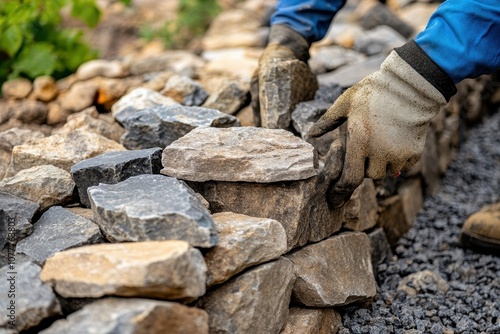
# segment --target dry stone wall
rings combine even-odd
[[[338,310],[345,305],[369,301],[376,295],[376,267],[391,257],[391,248],[408,229],[422,206],[423,195],[435,193],[461,139],[467,135],[467,126],[482,119],[486,104],[500,100],[488,76],[458,84],[459,92],[431,123],[422,160],[399,179],[365,180],[344,207],[333,210],[326,199],[328,173],[322,160],[338,131],[314,140],[306,136],[307,131],[345,89],[376,69],[389,50],[409,37],[410,24],[393,19],[393,27],[374,25],[366,14],[360,15],[349,2],[325,39],[312,47],[310,64],[321,83],[314,99],[297,104],[293,110],[286,110],[284,129],[257,128],[249,104],[249,82],[265,41],[273,1],[247,0],[218,17],[203,40],[204,51],[200,57],[188,51],[167,51],[148,57],[93,61],[81,66],[75,75],[59,81],[42,76],[33,83],[20,79],[4,83],[0,111],[0,290],[7,289],[5,275],[14,268],[19,274],[15,325],[2,320],[0,332],[15,333],[28,329],[50,333],[86,332],[173,333],[335,333],[341,325]],[[400,6],[401,18],[414,9],[412,5]],[[2,297],[0,304],[6,310],[9,301]]]

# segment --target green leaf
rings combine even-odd
[[[18,57],[13,65],[14,72],[19,73],[23,73],[33,79],[39,76],[52,74],[56,65],[57,57],[51,44],[45,43],[34,43],[22,49]]]
[[[94,0],[72,0],[73,4],[71,12],[72,16],[81,20],[90,27],[95,27],[98,23],[101,17],[101,11],[97,6]]]
[[[20,27],[16,25],[10,26],[0,34],[3,36],[0,39],[0,49],[4,50],[9,56],[13,57],[19,50],[22,44],[23,40],[22,31]]]
[[[121,2],[127,6],[130,6],[131,4],[131,0],[120,0],[120,2]]]

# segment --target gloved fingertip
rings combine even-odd
[[[309,137],[313,137],[313,138],[322,136],[323,135],[329,131],[324,127],[323,123],[320,118],[320,120],[317,123],[313,124],[313,126],[308,130],[307,134]]]

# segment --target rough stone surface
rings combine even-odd
[[[57,96],[58,92],[57,85],[53,77],[47,76],[40,76],[35,79],[33,83],[33,97],[39,100],[46,102],[53,100]]]
[[[312,146],[284,130],[276,130],[247,127],[229,129],[199,128],[194,130],[165,149],[162,160],[164,168],[161,172],[167,175],[186,180],[199,182],[211,180],[236,182],[240,181],[265,183],[306,179],[317,174],[316,168],[317,162]]]
[[[308,62],[309,66],[310,66],[313,73],[317,74],[329,72],[334,70],[342,66],[355,63],[358,64],[364,61],[366,57],[358,52],[348,49],[346,49],[340,46],[335,45],[333,46],[325,46],[321,47],[316,50],[311,50],[311,57]]]
[[[414,179],[406,180],[398,189],[398,193],[400,196],[402,202],[404,213],[406,217],[407,222],[412,223],[420,210],[422,209],[423,205],[423,198],[422,187],[421,182],[419,178],[412,178]]]
[[[195,194],[184,182],[160,175],[141,175],[132,177],[117,184],[111,185],[102,184],[96,187],[89,188],[88,192],[95,218],[108,240],[117,241],[176,240],[184,240],[197,247],[213,247],[217,241],[217,237],[213,221],[208,211]]]
[[[341,325],[341,317],[338,312],[331,308],[319,309],[308,308],[292,307],[289,313],[287,322],[285,327],[280,334],[306,334],[304,333],[332,334],[337,333]]]
[[[169,97],[182,104],[188,106],[200,106],[208,98],[208,94],[202,86],[187,76],[173,75],[167,82],[164,88],[161,92],[162,95]]]
[[[209,333],[279,333],[286,323],[289,310],[288,306],[293,285],[295,281],[291,262],[285,258],[281,258],[275,261],[261,265],[235,278],[219,288],[208,293],[200,302],[200,307],[206,310],[209,316]]]
[[[84,306],[81,310],[69,315],[66,319],[57,321],[49,328],[40,333],[46,334],[87,333],[96,333],[109,334],[114,333],[147,334],[162,334],[166,333],[177,334],[208,334],[208,315],[202,310],[171,302],[134,298],[127,299],[107,298]]]
[[[376,292],[376,285],[371,265],[370,242],[366,234],[357,232],[351,233],[347,232],[330,238],[315,244],[308,245],[288,255],[287,258],[292,262],[297,279],[293,291],[293,296],[296,301],[310,307],[324,307],[339,306],[366,300],[375,296]]]
[[[136,76],[121,78],[102,78],[99,86],[97,100],[97,104],[101,105],[107,110],[111,110],[113,105],[121,98],[134,89],[142,86],[144,78]]]
[[[17,245],[16,252],[23,254],[34,260],[37,264],[42,265],[46,259],[58,252],[83,245],[100,243],[104,241],[102,235],[98,226],[91,221],[76,215],[61,207],[55,206],[46,211],[34,225],[32,234],[20,241]]]
[[[361,185],[355,190],[350,199],[345,205],[345,218],[346,220],[343,226],[345,228],[356,231],[364,231],[376,226],[378,215],[378,206],[375,186],[372,179],[365,179]]]
[[[239,120],[235,117],[216,110],[197,107],[190,107],[178,105],[173,106],[155,106],[144,110],[138,111],[133,108],[124,109],[115,116],[118,121],[126,128],[127,132],[122,136],[121,141],[126,148],[133,149],[138,149],[154,147],[165,147],[188,133],[192,130],[198,127],[226,127],[239,126]]]
[[[128,94],[124,96],[119,100],[112,106],[112,115],[115,116],[119,112],[124,109],[128,107],[132,107],[138,111],[150,108],[159,105],[167,106],[179,104],[175,100],[166,97],[155,91],[151,89],[141,87],[135,89]]]
[[[47,106],[43,103],[38,101],[30,100],[22,100],[18,101],[6,100],[0,100],[0,124],[4,123],[10,120],[16,120],[23,123],[27,123],[42,124],[46,122],[47,118],[48,110]]]
[[[84,218],[88,220],[95,221],[92,210],[90,208],[74,207],[66,207],[64,208],[74,214]]]
[[[49,285],[42,282],[39,277],[41,269],[39,266],[31,262],[26,262],[21,264],[9,265],[0,268],[0,275],[2,278],[0,281],[0,288],[5,294],[0,300],[0,306],[4,315],[0,319],[0,331],[17,333],[21,331],[37,325],[44,319],[61,314],[61,308],[56,296]],[[9,324],[10,318],[8,317],[11,313],[8,309],[11,305],[11,301],[15,301],[15,312],[14,310],[15,325]],[[14,284],[15,298],[8,298],[8,291],[12,289]],[[14,280],[9,281],[13,276]]]
[[[123,64],[119,61],[111,61],[103,59],[96,59],[84,63],[78,67],[76,74],[76,78],[80,81],[87,80],[99,76],[106,77],[110,78],[123,77],[127,75],[127,71]]]
[[[206,252],[205,259],[208,268],[207,279],[207,284],[212,285],[221,283],[227,280],[236,274],[251,266],[269,261],[277,258],[285,252],[287,248],[286,234],[284,228],[278,221],[270,219],[251,217],[244,215],[226,212],[215,214],[213,217],[218,235],[218,244],[207,253]]]
[[[395,195],[383,200],[379,203],[380,207],[380,211],[377,223],[378,226],[383,228],[391,245],[395,245],[399,239],[409,230],[412,225],[412,222],[407,220],[407,217],[404,211],[403,204],[400,195]]]
[[[0,192],[0,249],[3,249],[7,242],[11,244],[15,244],[20,240],[28,235],[32,233],[32,226],[31,222],[34,215],[38,210],[39,206],[38,204],[9,194]]]
[[[190,52],[179,50],[170,50],[172,51],[167,51],[160,55],[143,59],[139,59],[131,64],[130,71],[133,75],[140,75],[148,73],[157,72],[174,71],[172,72],[180,73],[191,76],[197,72],[197,70],[205,64],[201,58]]]
[[[168,241],[105,244],[86,246],[76,248],[57,253],[47,260],[41,274],[41,279],[51,284],[57,293],[64,297],[75,297],[79,298],[88,297],[96,298],[108,295],[147,297],[163,299],[186,299],[197,298],[205,293],[206,266],[200,251],[189,246],[187,242],[170,240]]]
[[[431,195],[435,194],[439,191],[440,187],[440,182],[439,161],[437,143],[436,135],[432,128],[428,129],[424,150],[421,158],[422,170],[422,174],[423,178],[426,188],[426,194]]]
[[[0,192],[10,193],[11,194],[39,204],[41,212],[52,206],[62,204],[70,199],[74,191],[75,183],[68,172],[60,168],[50,165],[42,165],[23,170],[18,173],[14,176],[0,181]]]
[[[241,83],[237,81],[229,81],[213,94],[211,94],[202,106],[206,108],[218,110],[231,115],[235,115],[248,100],[249,88]]]
[[[441,277],[436,273],[430,270],[425,270],[409,275],[401,280],[398,285],[398,290],[404,291],[408,294],[412,295],[416,295],[418,293],[426,291],[430,285],[434,285],[439,293],[445,293],[448,291],[449,287],[448,283]]]
[[[81,203],[90,208],[90,201],[87,193],[87,189],[92,186],[96,186],[100,183],[113,184],[123,181],[130,177],[145,174],[158,174],[161,168],[161,154],[162,150],[159,148],[151,148],[151,149],[115,152],[109,152],[80,162],[71,167],[71,174],[77,186]]]
[[[370,240],[371,250],[371,260],[374,273],[377,274],[378,272],[378,266],[389,261],[392,257],[392,251],[383,228],[377,228],[368,234]]]
[[[68,91],[64,93],[60,94],[57,100],[60,105],[62,109],[69,111],[70,113],[75,112],[79,112],[93,105],[97,93],[98,87],[98,83],[91,81],[87,81],[83,82],[78,82],[74,83]]]
[[[22,78],[19,78],[11,80],[5,81],[2,85],[1,90],[3,97],[7,99],[22,99],[28,96],[30,92],[31,92],[33,88],[32,83],[28,79]]]
[[[15,146],[12,152],[12,159],[6,176],[11,176],[24,169],[42,165],[53,165],[63,169],[69,171],[71,167],[78,162],[109,151],[119,151],[124,150],[123,146],[98,134],[80,129],[76,129],[75,131],[62,134],[57,134],[41,139],[37,143]]]
[[[386,25],[380,25],[372,29],[356,34],[353,48],[369,56],[381,53],[386,54],[390,53],[391,50],[404,44],[405,44],[406,40],[403,36],[392,28]]]

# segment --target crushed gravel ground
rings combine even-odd
[[[422,333],[440,334],[445,333],[500,333],[500,257],[496,255],[481,254],[461,247],[458,240],[462,224],[466,218],[483,206],[500,201],[500,111],[496,113],[471,132],[470,137],[462,144],[443,181],[440,193],[424,200],[424,207],[414,222],[414,226],[395,248],[392,261],[378,266],[378,293],[373,302],[367,305],[346,307],[342,312],[344,328],[339,333],[403,333],[407,334]],[[420,279],[409,280],[406,291],[397,288],[401,280],[408,276],[426,270],[433,272]]]

